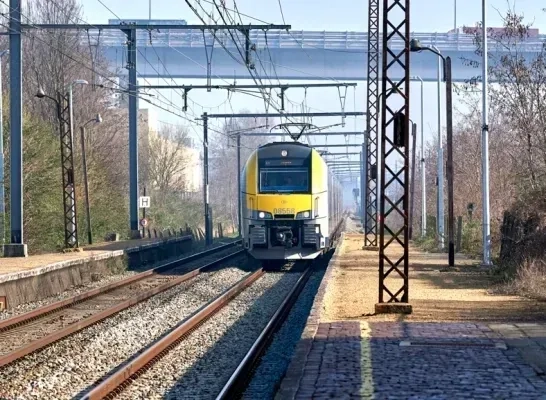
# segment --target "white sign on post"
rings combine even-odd
[[[148,196],[140,196],[139,201],[139,207],[142,208],[149,208],[150,206],[150,197]]]

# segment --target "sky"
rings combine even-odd
[[[335,31],[367,31],[367,0],[278,0],[236,0],[239,12],[267,22],[281,24],[283,20],[292,25],[292,30]],[[481,0],[413,0],[411,4],[411,32],[446,32],[455,26],[474,26],[481,18]],[[226,113],[247,109],[256,112],[264,112],[264,103],[257,98],[235,93],[229,100],[225,91],[216,90],[210,91],[191,91],[189,104],[196,117],[204,112]],[[150,0],[81,0],[86,21],[90,23],[107,23],[108,19],[118,18],[127,19],[148,19]],[[502,27],[501,16],[509,7],[525,15],[527,22],[531,22],[542,33],[546,33],[546,14],[541,11],[545,6],[542,0],[487,0],[488,27]],[[320,89],[308,89],[306,97],[304,89],[288,89],[287,96],[289,100],[287,111],[301,112],[303,100],[310,111],[340,111],[340,97],[336,88]],[[151,0],[151,19],[184,19],[190,24],[201,24],[183,0]],[[424,128],[425,141],[434,141],[437,133],[437,83],[424,83]],[[345,111],[366,111],[366,82],[358,82],[357,89],[349,88],[346,94]],[[411,119],[420,124],[420,96],[419,83],[414,83],[411,90]],[[365,117],[347,118],[345,127],[338,126],[331,129],[338,131],[365,130]],[[185,121],[169,113],[156,110],[158,121],[188,125]],[[318,125],[338,124],[342,121],[337,117],[312,121]],[[163,89],[160,94],[177,102],[181,93]],[[176,80],[177,84],[204,84],[206,79],[198,80]],[[201,129],[190,125],[190,130],[195,139],[199,140]],[[328,143],[345,143],[344,138],[328,137]],[[200,0],[207,10],[212,10],[213,6],[206,3],[211,0]],[[311,138],[313,144],[324,143],[325,138]],[[351,136],[349,143],[358,143],[362,140]],[[149,79],[150,84],[165,84],[159,80]],[[226,7],[231,9],[234,0],[226,0]],[[461,107],[458,97],[454,95],[455,107]],[[238,80],[238,84],[251,84],[252,81]],[[456,23],[454,16],[455,4],[457,10]],[[146,103],[141,102],[141,108],[147,107]],[[259,22],[248,20],[255,24]]]

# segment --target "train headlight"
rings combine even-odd
[[[309,219],[311,216],[311,211],[309,210],[305,210],[307,211],[298,212],[296,216],[296,219]]]
[[[251,218],[254,219],[272,219],[272,214],[268,212],[255,210],[252,210],[251,213]]]

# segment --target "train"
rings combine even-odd
[[[259,147],[251,153],[241,173],[240,203],[243,245],[249,255],[258,260],[308,260],[318,258],[329,248],[332,232],[341,221],[343,210],[343,192],[341,183],[329,169],[327,164],[318,151],[303,143],[295,142],[272,142]]]

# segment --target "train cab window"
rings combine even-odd
[[[307,168],[260,168],[260,193],[309,193],[309,172]]]

